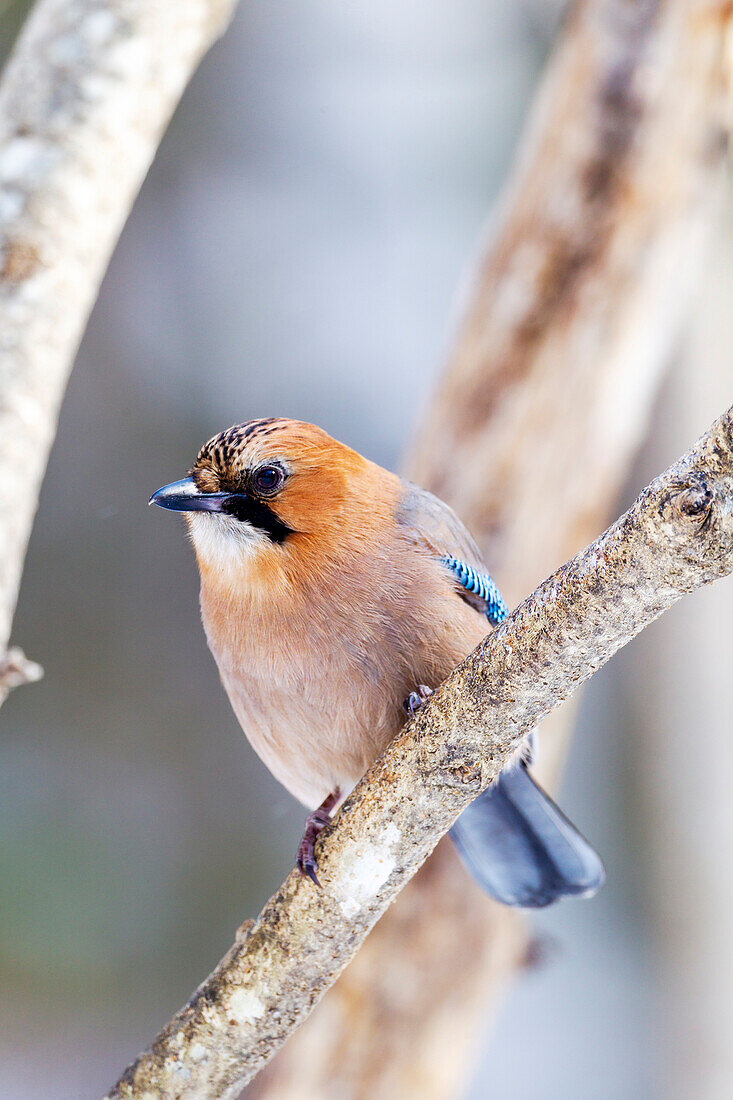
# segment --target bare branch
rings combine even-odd
[[[733,571],[733,408],[681,459],[642,491],[633,506],[598,539],[548,579],[454,671],[361,781],[323,837],[319,857],[321,891],[295,871],[241,936],[210,977],[110,1093],[108,1100],[234,1097],[297,1028],[358,949],[371,928],[469,802],[490,782],[525,735],[641,630],[684,595]]]
[[[112,250],[172,112],[201,55],[222,31],[236,0],[38,0],[11,57],[0,84],[0,486],[0,655],[7,646],[27,543],[61,401],[71,364]]]

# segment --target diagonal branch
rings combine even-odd
[[[253,924],[247,926],[215,971],[109,1094],[108,1100],[138,1100],[153,1095],[162,1099],[231,1097],[259,1071],[304,1019],[358,949],[367,934],[468,803],[494,778],[524,736],[639,632],[684,595],[733,571],[733,408],[723,415],[686,455],[643,490],[631,508],[598,539],[540,585],[530,597],[454,671],[361,781],[324,837],[319,856],[322,891],[294,871]]]
[[[713,233],[720,224],[731,116],[731,6],[721,0],[579,0],[569,6],[536,96],[515,162],[481,245],[445,369],[418,427],[408,463],[408,476],[449,502],[474,534],[503,592],[514,602],[601,532],[616,512],[616,499],[647,426],[659,378],[686,332]],[[263,1100],[306,1100],[327,1095],[349,1100],[398,1100],[417,1093],[424,1100],[448,1100],[465,1095],[488,1010],[526,956],[525,920],[479,893],[446,841],[413,879],[316,1012],[249,1091]],[[537,773],[551,789],[567,742],[573,707],[554,713],[539,731]]]

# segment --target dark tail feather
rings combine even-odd
[[[546,906],[566,896],[586,897],[595,894],[605,881],[605,871],[598,855],[546,794],[533,780],[525,764],[521,764],[503,772],[460,816],[451,830],[451,835],[465,864],[482,889],[505,905],[534,908]]]

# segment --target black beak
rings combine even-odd
[[[265,533],[274,544],[280,544],[294,531],[284,523],[266,503],[253,498],[245,492],[220,492],[208,493],[200,491],[192,477],[188,477],[162,487],[151,496],[149,503],[163,508],[180,512],[194,512],[223,513]]]
[[[188,511],[213,512],[222,512],[225,501],[231,500],[233,494],[224,492],[207,493],[199,491],[192,476],[164,486],[158,490],[151,496],[149,503],[167,509],[181,512]]]

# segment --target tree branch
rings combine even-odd
[[[455,670],[360,782],[322,838],[319,857],[322,890],[294,871],[252,925],[248,925],[215,971],[108,1095],[108,1100],[234,1097],[297,1028],[358,949],[368,932],[470,801],[492,780],[526,735],[622,647],[680,597],[733,571],[733,412],[732,408],[677,462],[642,492],[632,507],[598,539],[549,578]]]
[[[486,561],[512,603],[607,526],[647,423],[658,380],[686,332],[712,234],[720,227],[731,113],[731,6],[717,0],[580,0],[570,6],[537,93],[514,167],[481,246],[445,371],[417,430],[407,474],[448,501],[478,539]],[[408,886],[315,1013],[249,1091],[268,1100],[307,1100],[327,1094],[350,1100],[398,1100],[417,1092],[425,1100],[447,1100],[465,1093],[487,1009],[526,955],[524,920],[478,893],[446,841]],[[553,786],[568,737],[573,707],[552,713],[539,732],[536,770],[545,785]]]
[[[26,548],[61,401],[72,361],[112,250],[172,112],[200,57],[223,29],[236,3],[232,0],[38,0],[10,58],[0,86],[0,484],[0,666],[9,662],[5,656]],[[4,689],[29,679],[29,675],[3,678]]]

